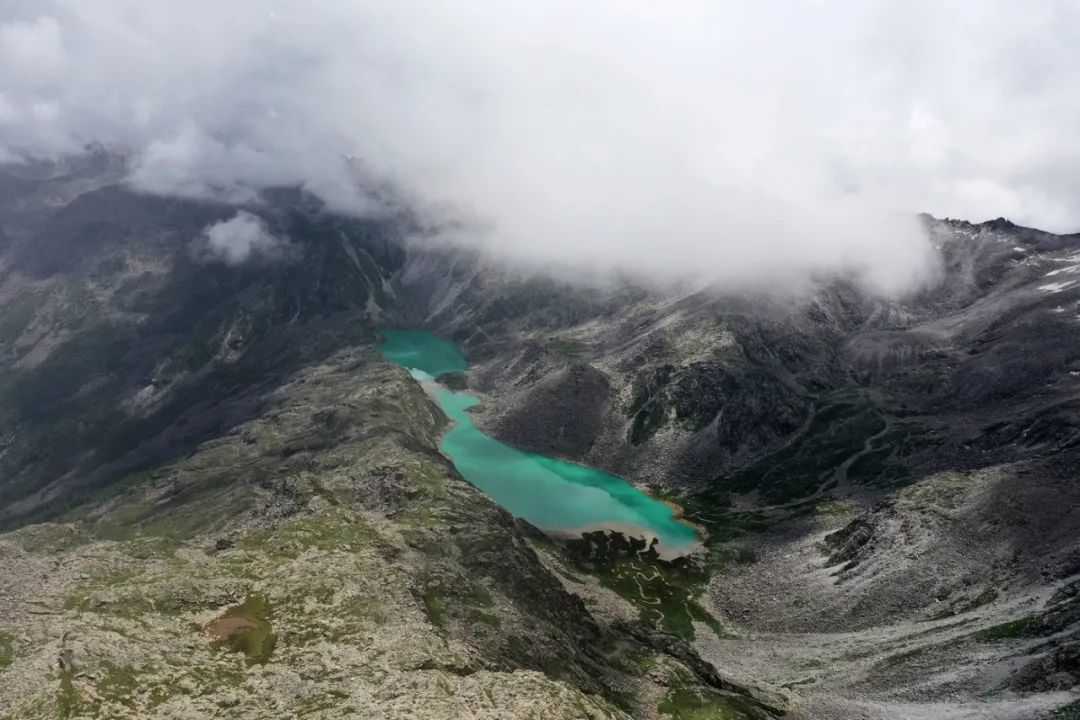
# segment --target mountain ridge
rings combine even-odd
[[[289,712],[314,717],[460,715],[457,697],[495,718],[541,706],[552,717],[694,717],[693,712],[800,718],[1027,717],[1073,703],[1080,632],[1073,591],[1080,558],[1072,477],[1080,422],[1080,237],[1054,235],[1003,221],[923,220],[943,259],[937,283],[904,300],[873,297],[840,278],[799,300],[698,288],[677,292],[626,284],[597,288],[519,272],[469,250],[407,243],[408,218],[363,221],[335,216],[301,193],[283,189],[246,208],[296,247],[296,257],[236,267],[206,261],[191,249],[206,225],[229,217],[237,208],[139,195],[116,185],[114,165],[101,160],[29,176],[0,173],[0,370],[0,523],[0,570],[16,590],[0,623],[1,711],[20,717]],[[557,543],[514,521],[460,479],[436,449],[439,415],[411,380],[371,351],[381,327],[425,327],[455,341],[471,359],[462,381],[483,400],[475,419],[485,432],[516,446],[596,466],[679,503],[707,535],[707,552],[681,565],[666,565],[616,538]],[[330,621],[354,605],[357,635],[395,646],[390,666],[365,654]],[[148,670],[164,662],[157,642],[185,648],[170,675]],[[352,658],[347,680],[326,658]],[[537,636],[514,634],[530,622],[546,629]],[[392,692],[395,681],[415,694],[413,703]],[[389,618],[405,618],[406,643]],[[154,642],[138,639],[141,625],[152,627]],[[39,611],[58,629],[35,626]]]

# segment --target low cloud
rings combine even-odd
[[[1080,143],[1074,130],[1080,123],[1080,8],[1053,0],[1027,2],[770,0],[753,3],[634,0],[440,3],[428,0],[195,1],[151,4],[141,0],[9,0],[0,11],[0,156],[75,152],[91,141],[131,151],[136,159],[131,182],[147,191],[249,203],[268,185],[301,184],[339,210],[366,216],[391,211],[386,196],[405,203],[442,237],[473,243],[530,266],[710,280],[732,287],[789,287],[821,274],[851,272],[882,293],[904,292],[932,275],[936,257],[913,218],[919,210],[976,220],[998,216],[1061,231],[1080,228]]]
[[[295,255],[295,248],[287,241],[271,233],[262,219],[248,211],[239,211],[233,218],[215,223],[207,227],[193,245],[194,254],[204,262],[216,262],[231,266],[237,266],[253,262],[278,262],[292,259]]]

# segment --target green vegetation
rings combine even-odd
[[[855,512],[855,505],[823,495],[798,504],[799,500],[827,488],[836,481],[837,470],[846,466],[848,480],[866,484],[889,484],[906,477],[902,464],[918,434],[911,425],[890,425],[882,414],[860,391],[842,391],[820,400],[815,413],[792,442],[747,468],[717,480],[708,491],[683,495],[654,486],[651,493],[687,508],[685,519],[705,529],[709,556],[692,574],[641,566],[642,560],[628,559],[617,562],[601,571],[602,581],[638,606],[644,619],[684,637],[693,637],[690,621],[711,618],[694,600],[710,574],[731,563],[747,564],[758,561],[753,548],[731,542],[746,534],[761,532],[781,517],[774,512],[771,516],[762,511],[740,511],[731,509],[730,495],[757,492],[764,502],[786,505],[784,512],[794,515],[846,515]],[[631,439],[638,442],[648,438],[664,421],[665,405],[657,401],[654,390],[640,388],[631,405]],[[652,385],[662,386],[670,379],[662,375],[653,379]],[[714,620],[718,634],[724,629]]]
[[[421,600],[427,617],[431,624],[443,631],[449,630],[453,621],[457,620],[469,625],[479,623],[495,628],[501,626],[501,620],[491,611],[494,606],[494,601],[489,591],[482,585],[466,577],[465,576],[427,576],[419,590],[413,591]]]
[[[429,621],[436,627],[442,629],[446,629],[446,615],[447,605],[445,596],[440,593],[434,587],[427,587],[423,593],[422,597],[425,613]]]
[[[129,706],[140,688],[140,683],[138,675],[134,669],[130,667],[105,664],[105,677],[97,685],[97,691],[105,701]]]
[[[564,336],[559,336],[551,339],[548,345],[548,349],[554,353],[565,357],[571,360],[581,360],[587,353],[587,346],[580,340],[575,338]]]
[[[695,638],[694,621],[705,623],[719,638],[729,636],[722,624],[696,601],[708,580],[708,569],[695,560],[683,558],[672,561],[660,560],[653,551],[644,552],[644,542],[602,533],[590,533],[583,541],[569,541],[568,546],[578,569],[593,574],[605,586],[617,593],[636,607],[642,620],[655,628],[691,641]]]
[[[909,509],[944,513],[956,509],[967,495],[975,481],[972,476],[959,473],[941,473],[929,477],[912,486],[903,489],[897,493],[898,505]]]
[[[212,623],[208,630],[222,645],[234,651],[243,653],[252,663],[264,663],[269,659],[276,643],[276,636],[272,631],[270,607],[266,597],[257,595],[249,595],[243,603],[228,609],[223,615]]]
[[[464,372],[459,371],[455,372],[446,372],[439,375],[435,380],[448,389],[456,391],[463,391],[468,389],[468,375]]]
[[[1030,616],[993,626],[976,632],[972,636],[976,641],[991,643],[1006,640],[1030,638],[1038,636],[1043,625],[1037,616]]]
[[[1070,703],[1055,710],[1045,716],[1046,720],[1080,720],[1080,700]]]
[[[652,375],[634,384],[634,391],[627,414],[632,417],[629,439],[632,444],[639,445],[651,438],[664,424],[668,416],[668,405],[660,391],[665,386],[671,381],[674,368],[670,365],[663,365],[653,370]]]
[[[0,672],[12,664],[14,656],[14,639],[12,635],[0,630]]]
[[[41,294],[28,292],[11,299],[0,306],[0,348],[5,352],[10,352],[11,347],[33,320],[35,315],[45,299]]]
[[[757,554],[753,549],[739,546],[739,547],[734,548],[732,558],[735,563],[742,564],[751,564],[757,562]]]
[[[647,401],[634,413],[629,436],[630,442],[635,445],[640,445],[652,437],[663,425],[667,417],[667,410],[662,404],[657,402]]]
[[[788,444],[744,469],[716,479],[708,491],[678,500],[692,510],[687,518],[705,525],[725,525],[736,518],[725,518],[729,495],[758,491],[763,502],[778,504],[794,503],[834,484],[839,470],[846,467],[847,480],[864,485],[892,485],[908,478],[903,461],[923,438],[914,426],[900,423],[889,424],[881,411],[858,391],[844,390],[819,400],[815,411],[807,423]],[[631,408],[631,439],[636,442],[646,439],[663,423],[665,410],[645,393],[634,399]],[[841,514],[852,509],[846,504],[824,496],[801,508],[804,513]]]
[[[743,492],[758,491],[767,502],[782,503],[808,496],[832,480],[837,468],[847,460],[861,452],[867,439],[883,431],[886,427],[885,421],[866,401],[856,400],[835,401],[818,409],[800,435],[789,445],[748,468],[722,479],[714,492]],[[863,476],[879,474],[876,467],[873,472],[861,472]]]
[[[856,513],[858,508],[855,504],[849,501],[836,500],[832,499],[819,499],[811,504],[813,514],[820,516],[836,516],[851,515]]]
[[[658,711],[677,720],[748,720],[759,716],[749,703],[714,691],[696,688],[673,688],[658,705]]]
[[[119,325],[101,322],[77,334],[57,349],[39,366],[32,371],[16,374],[3,390],[5,404],[10,403],[25,417],[38,419],[50,414],[56,404],[71,399],[90,378],[107,378],[119,368],[124,356],[131,348],[134,342],[133,333]]]
[[[288,377],[300,367],[373,335],[368,321],[356,312],[384,299],[383,282],[404,259],[400,249],[391,248],[368,222],[310,216],[302,210],[281,215],[282,232],[294,240],[303,262],[235,268],[197,262],[182,253],[166,277],[152,273],[132,275],[132,268],[119,254],[95,265],[93,288],[83,276],[56,275],[48,294],[32,286],[0,307],[0,361],[17,359],[12,343],[31,322],[44,323],[46,356],[36,367],[8,366],[0,385],[0,424],[19,435],[0,461],[0,473],[7,479],[0,491],[0,503],[8,504],[73,471],[86,484],[69,488],[60,499],[18,518],[5,518],[5,527],[51,519],[132,472],[193,451],[197,443],[229,429],[191,419],[190,412],[210,397],[224,403],[270,379]],[[147,389],[147,412],[133,413],[120,402],[132,400],[132,388]],[[137,251],[166,264],[173,249],[142,246]],[[122,286],[123,312],[115,312],[109,290]],[[130,320],[134,313],[147,319],[137,324]]]
[[[992,588],[987,588],[981,592],[975,597],[963,600],[931,616],[928,620],[939,620],[968,612],[990,603],[998,598],[998,592]]]
[[[65,719],[70,718],[77,710],[80,700],[80,696],[74,685],[73,678],[74,673],[69,661],[61,666],[59,673],[59,683],[56,698],[57,711],[60,718]]]

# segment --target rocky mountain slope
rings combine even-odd
[[[521,446],[583,458],[640,480],[678,487],[709,487],[732,482],[757,459],[814,427],[814,414],[831,407],[855,433],[884,428],[892,446],[905,428],[930,435],[903,464],[877,446],[868,455],[905,468],[985,464],[987,454],[1019,444],[1032,448],[1066,446],[1073,440],[1080,324],[1076,320],[1080,236],[1055,236],[1013,226],[1002,220],[980,225],[926,218],[927,227],[943,254],[943,275],[917,296],[896,301],[870,297],[842,281],[823,283],[811,296],[732,296],[714,288],[655,291],[626,287],[599,289],[520,275],[465,254],[426,253],[409,261],[399,279],[403,296],[413,301],[413,318],[457,338],[478,364],[473,376],[475,388],[499,393],[485,418],[490,429]],[[773,496],[816,490],[815,478],[802,478],[804,488],[781,488],[767,482]],[[548,418],[574,418],[576,432],[568,432]],[[935,449],[938,442],[953,443],[945,457]]]
[[[296,374],[266,398],[266,411],[184,458],[126,480],[99,498],[45,524],[30,525],[2,537],[0,555],[5,594],[0,622],[6,647],[0,705],[12,717],[502,717],[615,718],[631,716],[642,701],[649,717],[672,688],[727,706],[726,685],[643,643],[629,629],[599,624],[545,567],[509,517],[458,477],[434,448],[444,418],[404,371],[388,367],[370,350],[346,351]]]
[[[1051,235],[998,220],[980,225],[924,218],[943,259],[941,273],[918,295],[895,301],[873,297],[843,279],[825,279],[800,297],[618,282],[588,286],[515,271],[470,251],[410,244],[401,239],[408,217],[363,221],[334,216],[300,191],[276,191],[245,208],[288,246],[273,256],[234,264],[204,253],[205,228],[235,216],[237,207],[134,194],[122,185],[123,160],[100,153],[79,160],[1,169],[0,195],[0,717],[523,717],[1064,718],[1077,714],[1080,644],[1080,492],[1075,481],[1080,348],[1080,237]],[[477,423],[506,442],[610,470],[679,503],[707,535],[705,554],[668,564],[615,536],[556,543],[509,517],[459,477],[436,447],[445,420],[414,382],[372,350],[381,326],[427,327],[457,341],[471,362],[460,381],[483,398]]]
[[[807,297],[733,296],[715,288],[669,289],[591,288],[522,276],[474,257],[433,253],[410,257],[398,279],[398,296],[412,302],[413,319],[459,340],[476,364],[468,379],[473,390],[492,397],[478,417],[483,428],[511,443],[609,469],[681,501],[710,534],[708,609],[737,629],[736,639],[705,638],[702,655],[750,678],[789,688],[799,696],[794,712],[810,717],[1030,717],[1070,703],[1080,675],[1077,616],[1070,599],[1080,566],[1080,501],[1075,480],[1080,348],[1080,236],[1056,236],[998,220],[980,225],[926,217],[923,222],[942,255],[942,274],[915,296],[895,301],[868,296],[841,281],[824,282]]]
[[[0,455],[0,718],[348,717],[369,718],[648,718],[701,712],[760,719],[776,712],[702,661],[688,644],[640,620],[633,606],[610,590],[571,573],[560,551],[463,481],[436,448],[445,418],[416,382],[373,350],[377,327],[392,302],[388,281],[406,256],[388,226],[330,217],[301,194],[283,192],[249,209],[294,246],[272,262],[214,263],[194,251],[203,227],[237,212],[235,208],[137,195],[109,181],[109,158],[97,157],[78,164],[13,169],[3,177],[6,245],[0,257],[3,445]],[[569,593],[559,572],[577,580],[578,595]]]

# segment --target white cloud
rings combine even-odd
[[[16,108],[0,93],[0,124],[7,122],[13,122],[16,118]]]
[[[239,211],[233,218],[215,223],[206,228],[196,242],[193,249],[198,257],[207,262],[219,262],[231,266],[236,266],[251,262],[270,262],[290,259],[293,255],[293,249],[286,240],[272,234],[262,219],[246,211]]]
[[[65,70],[65,55],[62,47],[60,26],[53,17],[43,16],[31,21],[13,21],[0,25],[0,66],[5,68],[5,75],[17,79],[21,85],[31,86],[56,80]]]
[[[659,277],[697,276],[730,285],[789,285],[816,273],[855,269],[882,291],[900,291],[926,276],[934,257],[911,218],[918,210],[979,220],[1007,213],[1015,221],[1066,231],[1079,227],[1080,105],[1080,21],[1076,5],[1053,0],[883,1],[763,0],[757,3],[633,0],[441,3],[436,0],[310,0],[198,0],[167,4],[130,0],[10,0],[0,12],[0,57],[22,58],[15,65],[0,64],[0,93],[14,110],[3,115],[0,141],[9,151],[66,152],[92,140],[134,149],[141,160],[132,177],[137,186],[157,192],[245,200],[265,185],[300,182],[338,208],[369,215],[381,207],[355,188],[356,179],[393,184],[427,219],[466,222],[464,236],[521,261],[578,268],[619,269]],[[33,120],[33,107],[55,108],[47,123]],[[37,55],[43,72],[27,72],[26,59]]]

